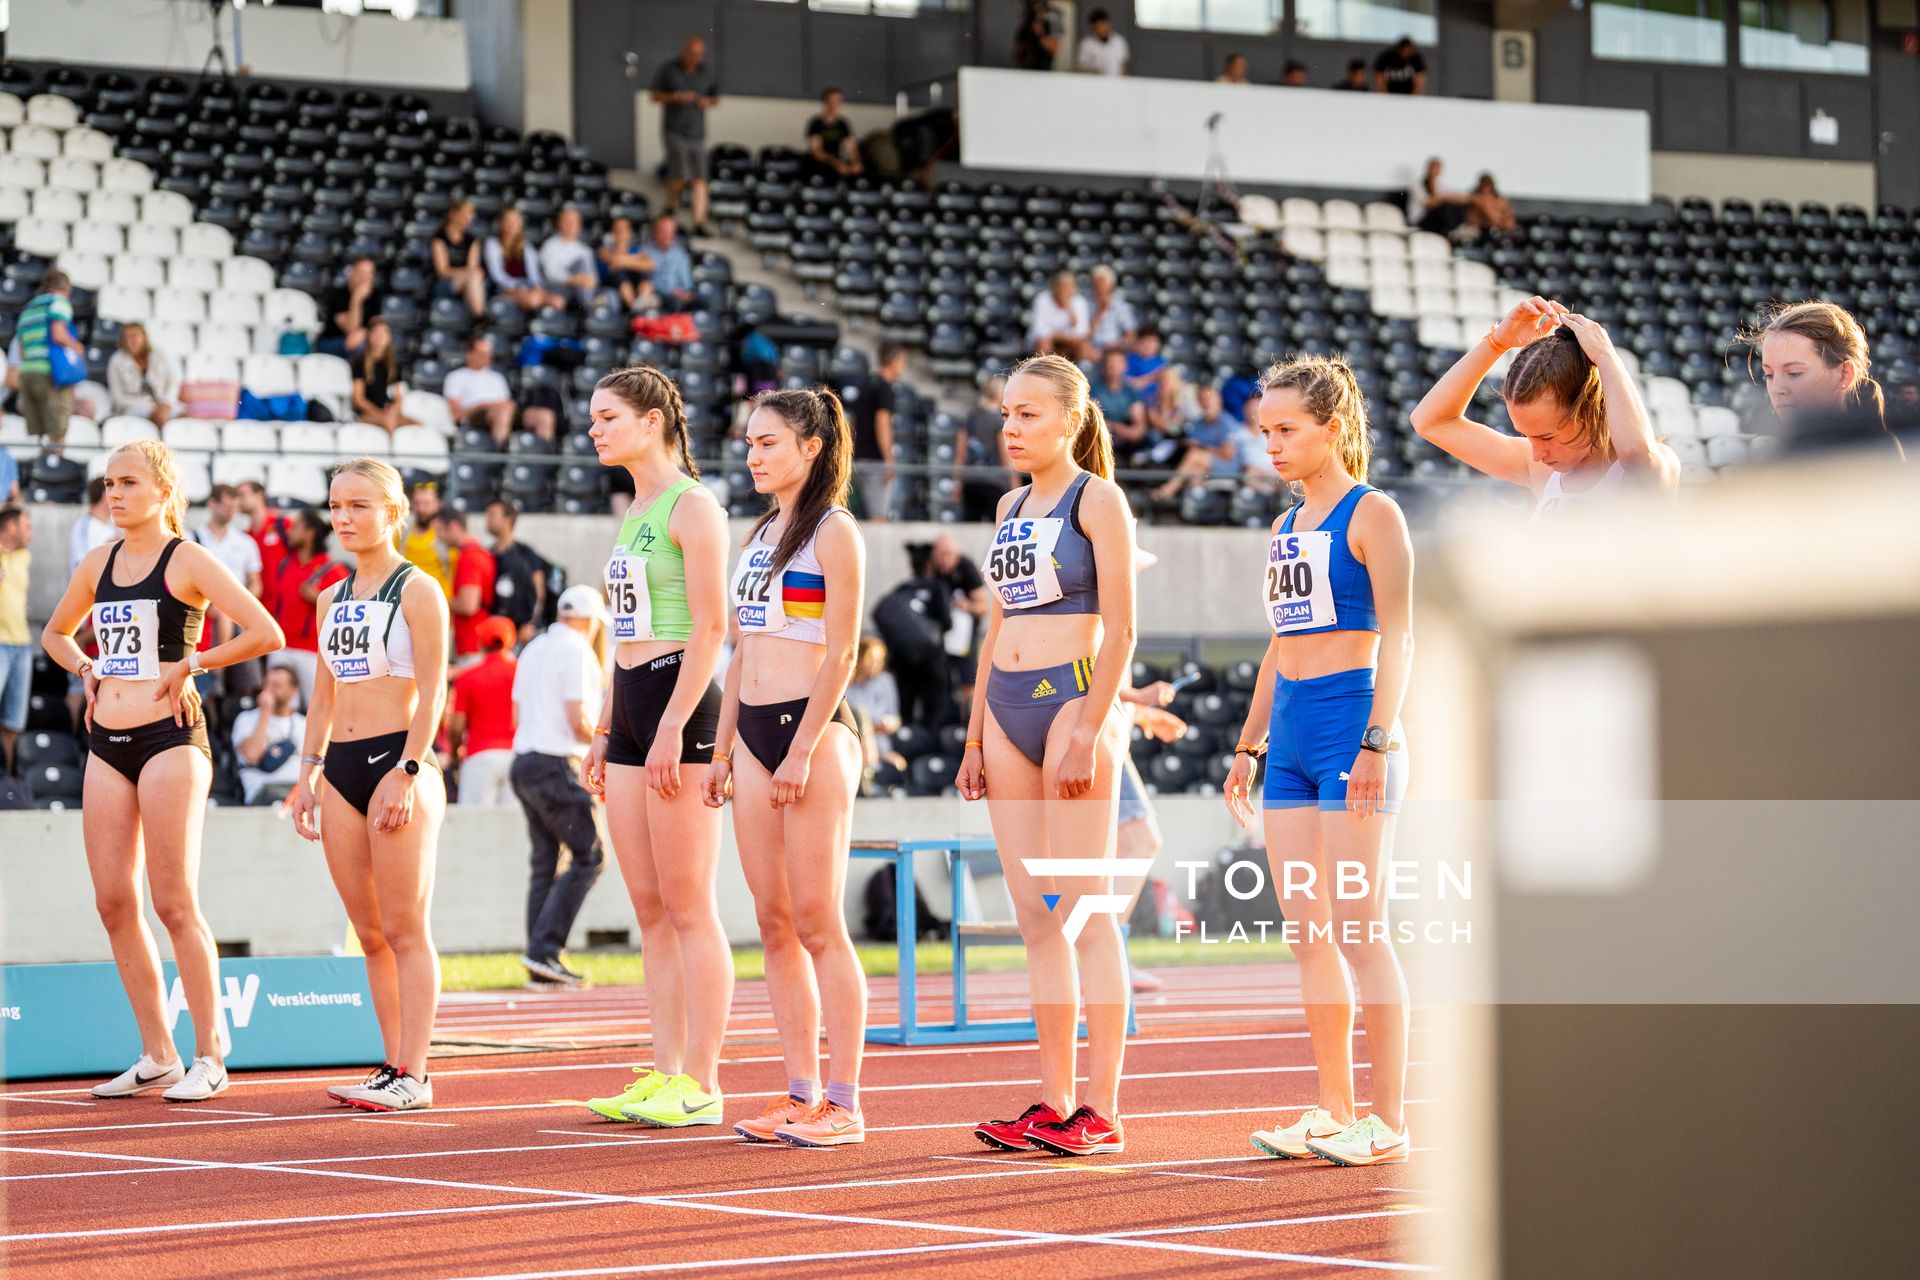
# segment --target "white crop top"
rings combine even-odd
[[[1561,472],[1551,472],[1542,487],[1529,521],[1530,528],[1549,522],[1556,513],[1570,504],[1577,504],[1591,497],[1597,497],[1617,492],[1620,488],[1625,475],[1624,467],[1616,460],[1596,483],[1576,494],[1563,491]]]
[[[401,605],[402,592],[417,566],[404,561],[370,599],[353,599],[354,574],[343,581],[319,626],[320,655],[337,683],[355,683],[383,677],[413,678],[414,671],[411,633]]]
[[[822,518],[804,544],[777,575],[773,569],[776,547],[764,541],[759,531],[745,547],[734,572],[729,593],[742,637],[764,634],[823,646],[826,642],[824,615],[826,599],[825,576],[817,556],[816,546],[819,530],[833,514],[847,510],[836,505]]]

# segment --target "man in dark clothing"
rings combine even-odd
[[[1374,60],[1373,68],[1376,91],[1404,95],[1420,95],[1425,93],[1427,71],[1425,62],[1410,36],[1404,36],[1392,47],[1381,51]]]
[[[810,164],[813,171],[833,180],[848,179],[859,176],[863,167],[859,152],[853,144],[854,135],[852,125],[841,113],[844,96],[838,88],[828,88],[821,96],[822,111],[810,120],[806,127],[806,142]]]
[[[315,346],[316,350],[351,360],[359,355],[365,344],[367,324],[376,310],[371,304],[377,290],[374,259],[360,256],[350,263],[342,283],[328,289],[321,302],[322,332]]]
[[[1025,0],[1024,8],[1013,43],[1012,58],[1014,67],[1025,70],[1044,71],[1053,69],[1055,56],[1060,40],[1059,27],[1046,0]]]
[[[908,544],[913,575],[892,588],[873,608],[873,622],[888,647],[888,669],[896,682],[902,723],[935,730],[958,719],[952,692],[951,664],[944,640],[953,623],[950,586],[934,570],[931,544]]]
[[[899,342],[883,342],[878,350],[878,364],[850,404],[856,501],[855,510],[861,519],[883,520],[890,519],[894,478],[894,437],[893,422],[896,400],[894,385],[906,373],[906,350]]]
[[[1354,58],[1349,61],[1344,79],[1329,87],[1336,91],[1348,91],[1367,92],[1372,90],[1368,80],[1368,62],[1363,58]]]
[[[528,643],[540,626],[546,603],[546,589],[549,564],[536,550],[515,540],[518,508],[509,500],[497,498],[488,504],[485,515],[486,528],[493,541],[493,555],[496,565],[494,614],[508,619],[515,625],[518,644]]]
[[[650,86],[651,99],[662,107],[662,137],[667,169],[666,212],[677,211],[682,191],[691,183],[695,233],[708,236],[708,182],[706,140],[706,112],[719,101],[717,80],[705,62],[706,44],[700,37],[689,37],[677,58],[660,66]]]
[[[955,696],[960,707],[970,706],[977,669],[978,654],[990,608],[990,597],[985,580],[977,564],[963,553],[959,540],[950,533],[942,532],[932,542],[930,565],[933,576],[948,590],[951,618],[946,638]]]

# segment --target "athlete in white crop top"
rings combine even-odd
[[[1656,438],[1633,380],[1602,325],[1536,296],[1518,305],[1452,366],[1415,409],[1411,422],[1421,437],[1481,473],[1527,488],[1535,497],[1534,524],[1570,499],[1616,491],[1626,479],[1671,492],[1678,486],[1681,466],[1673,450]],[[1502,389],[1516,436],[1467,418],[1473,395],[1494,366],[1510,351],[1515,352]]]

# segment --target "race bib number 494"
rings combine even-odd
[[[136,680],[158,679],[159,674],[158,641],[158,600],[144,599],[96,603],[93,610],[93,627],[99,652],[94,670],[97,677]]]

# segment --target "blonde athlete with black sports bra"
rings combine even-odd
[[[1527,488],[1534,497],[1530,525],[1537,526],[1568,504],[1603,496],[1631,482],[1674,491],[1681,467],[1674,451],[1656,438],[1633,381],[1602,325],[1544,298],[1534,297],[1519,304],[1449,369],[1415,408],[1410,421],[1421,437],[1479,472]],[[1465,417],[1480,383],[1507,351],[1517,351],[1501,388],[1517,435],[1510,435]]]
[[[126,1097],[161,1088],[167,1101],[204,1101],[228,1088],[217,996],[217,959],[213,936],[199,908],[197,884],[205,809],[212,774],[211,755],[194,675],[271,653],[284,643],[281,631],[259,601],[205,548],[183,536],[185,497],[170,449],[152,440],[121,445],[108,458],[102,481],[109,512],[121,538],[86,553],[42,633],[42,644],[56,663],[83,678],[90,754],[83,780],[84,837],[97,906],[139,1031],[143,1054],[124,1074],[91,1090],[96,1098]],[[142,912],[140,874],[144,863],[156,913],[167,929],[196,1035],[192,1065],[181,1064],[169,1027],[160,958]],[[208,604],[243,629],[234,638],[203,653],[195,653]],[[90,616],[100,656],[89,659],[71,637]]]
[[[747,425],[748,465],[756,490],[774,499],[748,538],[728,589],[739,640],[727,671],[717,750],[706,781],[707,803],[718,807],[731,793],[737,842],[763,942],[768,986],[788,1074],[788,1090],[759,1117],[734,1126],[746,1139],[812,1147],[864,1142],[865,1128],[857,1094],[868,1004],[864,974],[848,933],[843,905],[851,812],[862,769],[857,726],[844,697],[853,670],[863,613],[864,543],[845,505],[851,468],[851,434],[838,397],[823,389],[794,389],[760,396]],[[824,1014],[830,1065],[824,1094],[819,1092],[819,1037]]]
[[[583,770],[586,788],[606,798],[608,830],[639,925],[652,1029],[653,1066],[634,1068],[636,1078],[621,1093],[587,1102],[601,1116],[664,1128],[721,1124],[723,1108],[717,1070],[733,992],[733,960],[718,911],[715,880],[721,840],[722,812],[703,803],[704,770],[717,746],[721,693],[712,681],[726,632],[728,538],[725,512],[697,479],[682,400],[672,380],[655,368],[636,365],[601,378],[590,401],[591,434],[602,465],[624,468],[632,477],[635,495],[602,572],[617,649],[612,685],[601,708]]]
[[[287,803],[299,835],[322,844],[330,872],[361,946],[387,1060],[360,1085],[329,1088],[334,1100],[369,1111],[408,1110],[433,1105],[427,1060],[441,972],[428,927],[438,839],[446,803],[444,780],[429,754],[441,717],[447,688],[448,605],[438,583],[400,555],[395,540],[409,509],[398,472],[386,462],[358,457],[335,468],[328,498],[334,533],[356,560],[355,574],[322,592],[318,600],[320,656],[298,783]]]
[[[1117,915],[1109,910],[1075,916],[1082,897],[1115,894],[1107,862],[1114,856],[1117,806],[1131,720],[1116,703],[1134,652],[1136,576],[1133,522],[1125,496],[1113,481],[1112,439],[1084,374],[1060,355],[1040,355],[1021,362],[1005,385],[1002,441],[1012,466],[1029,474],[1031,482],[1001,500],[993,546],[983,565],[992,605],[979,662],[987,677],[977,682],[958,787],[969,801],[986,797],[1003,870],[1028,955],[1028,977],[1040,1044],[1041,1097],[1015,1120],[982,1122],[974,1135],[991,1147],[1079,1156],[1125,1149],[1118,1102],[1130,993],[1128,961]],[[1088,1027],[1090,1084],[1076,1107],[1076,1055],[1082,986]],[[1090,872],[1036,874],[1027,859],[1076,860],[1091,865]],[[1079,935],[1069,941],[1065,924],[1081,919]]]

